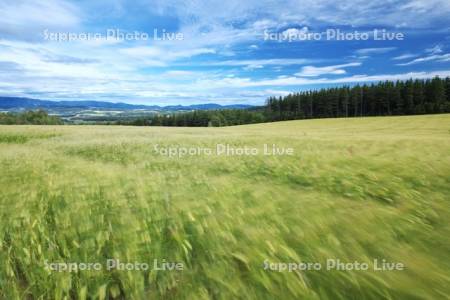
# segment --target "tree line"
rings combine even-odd
[[[243,109],[227,109],[223,110],[197,110],[189,112],[165,114],[160,114],[149,117],[144,117],[129,121],[125,120],[116,122],[116,124],[123,125],[148,126],[166,126],[189,127],[206,127],[210,126],[215,127],[237,125],[257,123],[261,123],[266,122],[267,119],[263,111],[255,111]]]
[[[50,116],[46,111],[42,110],[37,110],[35,111],[28,111],[20,113],[0,113],[0,124],[5,125],[62,125],[63,121],[59,117],[55,116]]]
[[[296,93],[277,98],[273,97],[269,98],[265,107],[266,115],[271,121],[312,118],[328,118],[374,116],[407,115],[422,114],[445,113],[450,112],[450,77],[443,79],[437,77],[425,80],[389,81],[380,82],[375,84],[348,86]]]
[[[130,121],[119,122],[119,124],[149,126],[184,126],[193,127],[216,126],[225,126],[300,119],[352,117],[375,116],[406,115],[444,113],[450,113],[450,76],[444,79],[437,77],[425,80],[387,81],[377,83],[338,87],[298,92],[282,97],[270,97],[264,106],[251,109],[196,111],[183,113],[161,114],[148,118],[143,118]]]

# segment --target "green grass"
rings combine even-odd
[[[281,299],[450,299],[450,115],[429,116],[310,120],[220,128],[176,128],[96,126],[0,126],[0,299]],[[294,156],[186,156],[181,159],[159,155],[154,150],[154,145],[214,148],[217,143],[260,148],[265,143],[294,148]],[[373,259],[401,262],[406,266],[404,271],[313,271],[281,272],[264,270],[262,262],[318,262],[324,264],[328,258],[349,262],[366,262],[372,266]],[[153,264],[153,259],[184,263],[184,271],[81,271],[74,273],[46,270],[44,262],[104,262],[108,258]]]

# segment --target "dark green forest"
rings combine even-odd
[[[119,121],[115,124],[124,125],[149,126],[166,126],[189,127],[202,127],[211,126],[215,127],[267,122],[267,119],[263,109],[259,108],[254,110],[244,109],[209,110],[197,110],[189,112],[166,114],[160,114],[147,118],[141,118],[130,121]]]
[[[184,113],[162,114],[149,118],[120,123],[125,125],[172,126],[224,126],[288,120],[322,118],[404,115],[450,113],[450,77],[443,79],[436,77],[428,80],[387,81],[371,84],[338,87],[299,92],[282,97],[272,97],[268,99],[265,106],[246,110],[228,110],[196,111]]]

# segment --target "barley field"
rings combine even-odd
[[[450,114],[427,116],[307,120],[218,128],[186,128],[99,126],[0,126],[0,299],[450,299]],[[217,145],[227,145],[232,149],[257,148],[259,153],[246,155],[209,154],[200,149],[217,149]],[[367,264],[368,270],[326,268],[329,260]],[[281,149],[293,148],[292,155],[263,153],[264,144]],[[134,269],[106,268],[106,262],[111,259],[133,265]],[[321,265],[320,269],[298,269],[300,263]],[[385,270],[394,263],[404,265],[403,269]],[[102,265],[97,269],[81,269],[89,263]],[[150,265],[147,270],[136,270],[136,263]],[[181,149],[196,149],[194,153],[184,155]],[[183,269],[166,269],[175,263]],[[170,149],[178,149],[177,155],[170,155]],[[64,270],[69,264],[79,269]]]

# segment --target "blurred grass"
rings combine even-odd
[[[103,299],[107,298],[150,299],[448,299],[450,294],[450,198],[450,115],[312,120],[218,128],[169,128],[89,126],[0,126],[0,299]],[[148,271],[81,271],[77,273],[45,271],[44,262],[104,262],[107,258],[152,263],[153,259],[183,262],[186,270],[179,272]],[[186,156],[181,159],[156,154],[153,145],[214,148],[217,143],[261,148],[264,143],[296,149],[294,156]],[[330,257],[346,262],[358,261],[372,264],[374,258],[405,263],[405,271],[326,271],[278,272],[263,270],[263,262],[324,262]]]

